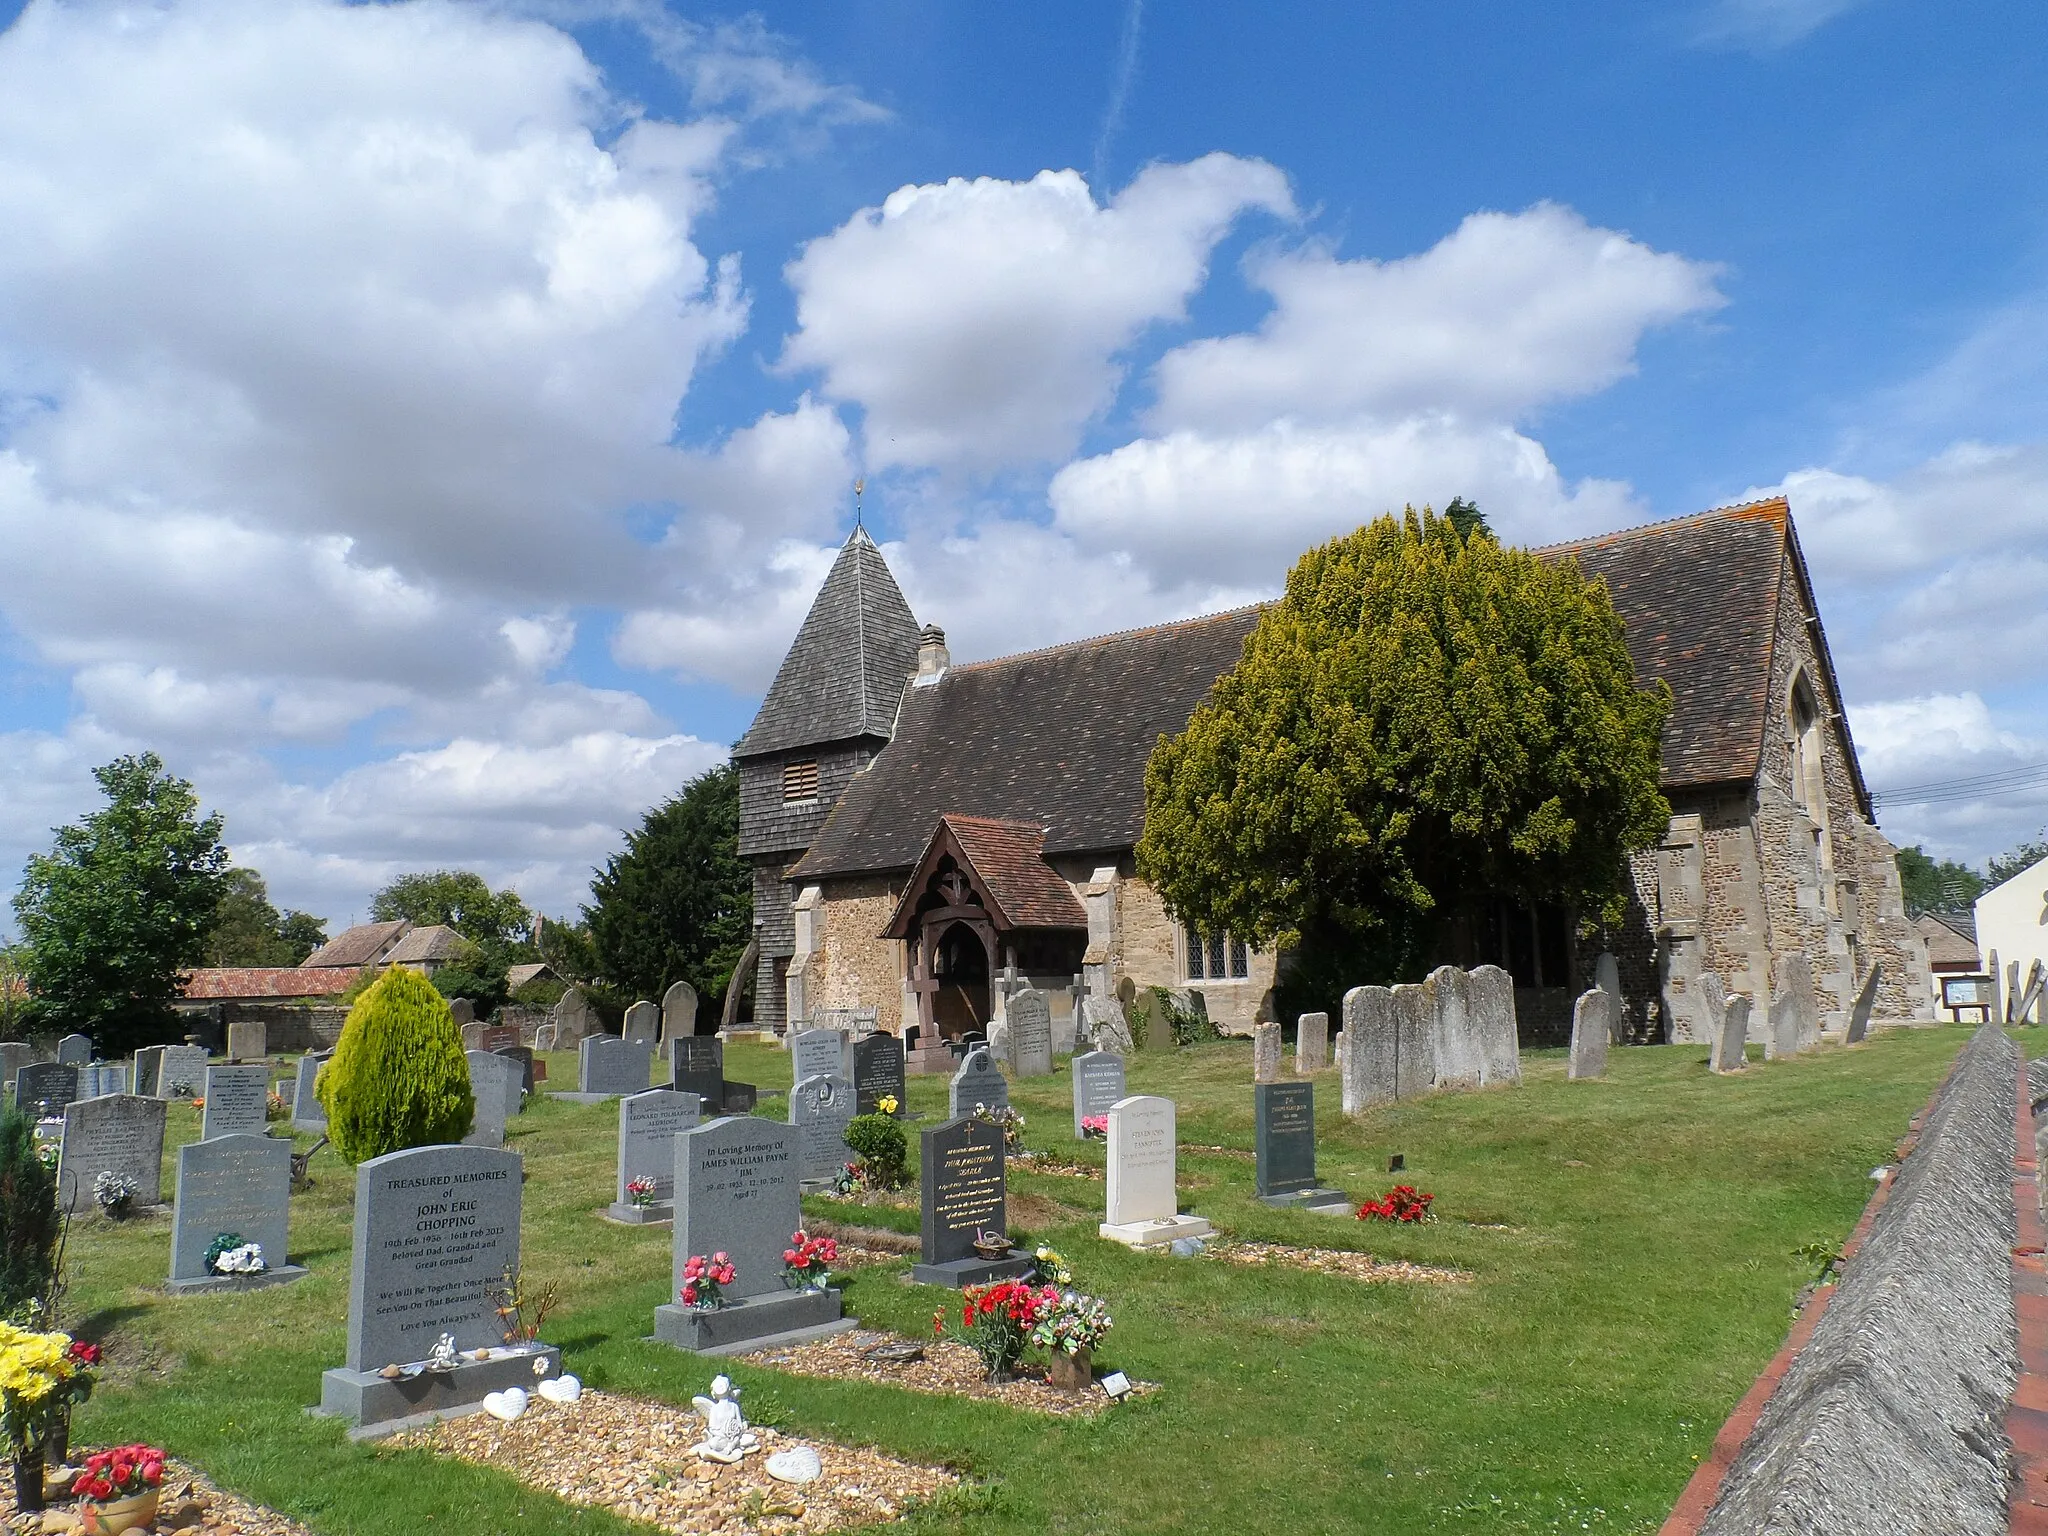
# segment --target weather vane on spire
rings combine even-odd
[[[853,486],[855,498],[856,524],[856,531],[863,530],[862,498],[864,490],[864,477],[856,479]]]

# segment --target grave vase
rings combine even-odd
[[[62,1466],[67,1463],[69,1453],[70,1405],[68,1402],[53,1409],[44,1436],[42,1462],[44,1466]]]
[[[1092,1351],[1086,1347],[1069,1354],[1063,1350],[1057,1350],[1053,1353],[1049,1370],[1049,1382],[1054,1388],[1067,1391],[1083,1391],[1092,1384]]]
[[[17,1510],[24,1513],[40,1511],[45,1508],[44,1493],[44,1451],[41,1445],[25,1449],[18,1445],[13,1448],[13,1475]]]
[[[147,1528],[158,1514],[161,1489],[149,1489],[142,1493],[81,1507],[80,1529],[89,1536],[117,1536],[121,1533]]]

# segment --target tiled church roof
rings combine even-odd
[[[888,739],[905,679],[917,663],[918,626],[881,553],[863,528],[856,527],[837,557],[750,728],[733,749],[737,758],[867,736]]]
[[[1072,888],[1046,865],[1043,858],[1044,834],[1041,827],[1026,823],[951,814],[942,819],[1011,927],[1086,927],[1086,914]]]

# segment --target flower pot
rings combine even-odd
[[[89,1503],[80,1506],[80,1529],[87,1536],[112,1536],[146,1527],[153,1521],[158,1511],[161,1489],[151,1489],[144,1492],[95,1504]]]
[[[986,1260],[994,1261],[1006,1258],[1011,1251],[1011,1245],[1006,1241],[995,1243],[976,1242],[973,1246],[978,1256]]]
[[[42,1511],[45,1507],[43,1478],[44,1466],[42,1449],[38,1447],[29,1451],[17,1450],[13,1458],[13,1472],[16,1506],[20,1512]]]
[[[1049,1370],[1049,1382],[1055,1388],[1068,1391],[1086,1390],[1092,1383],[1092,1352],[1084,1347],[1070,1355],[1063,1351],[1054,1351]]]

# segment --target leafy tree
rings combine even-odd
[[[737,770],[728,764],[701,774],[675,796],[648,813],[638,831],[627,833],[627,844],[592,881],[594,904],[584,912],[604,978],[622,989],[653,998],[675,980],[686,980],[706,999],[720,996],[748,939],[752,921],[752,870],[738,855],[739,799]]]
[[[29,950],[25,944],[0,944],[0,1039],[21,1040],[27,1036],[26,1021],[29,1016],[28,973]]]
[[[1986,887],[1984,878],[1968,867],[1952,860],[1934,860],[1920,844],[1898,850],[1897,858],[1907,914],[1914,917],[1926,912],[1950,912],[1967,910]]]
[[[1988,861],[1988,885],[1997,885],[2019,874],[2048,855],[2048,830],[2041,835],[2023,842],[2013,849]]]
[[[314,1090],[328,1117],[328,1133],[337,1152],[350,1164],[414,1146],[459,1142],[473,1123],[474,1103],[462,1041],[445,999],[424,976],[409,968],[396,965],[385,970],[350,1009],[332,1059],[320,1069]]]
[[[218,813],[201,818],[190,783],[167,773],[155,753],[120,758],[93,771],[110,804],[73,825],[57,829],[51,853],[31,856],[13,903],[31,950],[28,977],[44,1024],[88,1034],[108,1057],[174,1032],[170,1003],[178,994],[182,974],[203,961],[224,888],[228,854],[219,841],[223,823]]]
[[[1561,903],[1611,922],[1622,918],[1627,854],[1659,840],[1671,813],[1659,790],[1659,736],[1671,703],[1666,687],[1638,688],[1609,594],[1569,561],[1544,562],[1479,530],[1462,539],[1448,521],[1410,509],[1307,552],[1290,572],[1283,598],[1261,616],[1236,667],[1222,677],[1181,736],[1160,739],[1147,766],[1145,828],[1137,864],[1180,919],[1257,944],[1371,956],[1381,979],[1415,974],[1431,957],[1446,958],[1487,898]],[[1375,975],[1352,970],[1348,985]]]
[[[486,1016],[508,999],[507,968],[503,962],[479,951],[466,961],[445,965],[434,973],[430,979],[436,990],[446,999],[467,998],[475,1004],[478,1016]]]
[[[7,1104],[0,1106],[0,1319],[18,1319],[35,1302],[47,1301],[52,1289],[60,1231],[55,1170],[41,1161],[35,1146],[33,1120]]]
[[[371,913],[375,922],[405,918],[418,926],[448,925],[484,949],[502,956],[526,951],[533,915],[514,891],[492,892],[482,876],[470,871],[439,870],[401,876],[372,896]]]
[[[1452,499],[1444,509],[1443,516],[1456,531],[1461,539],[1469,539],[1475,531],[1491,536],[1491,530],[1483,513],[1477,505],[1460,496]]]
[[[540,958],[565,982],[572,984],[588,984],[598,982],[601,974],[601,962],[587,922],[568,923],[558,919],[549,918],[538,921],[537,947]]]
[[[324,920],[296,911],[281,912],[271,904],[263,876],[251,869],[236,868],[227,870],[222,898],[216,910],[214,928],[207,945],[206,963],[215,966],[296,966],[325,940]]]

